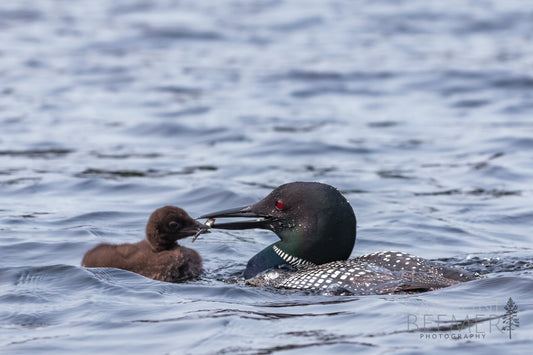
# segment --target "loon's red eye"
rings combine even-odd
[[[278,210],[282,210],[284,206],[284,204],[282,200],[278,200],[276,203],[276,205],[275,205]]]

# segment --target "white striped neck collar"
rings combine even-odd
[[[273,245],[273,249],[276,254],[280,257],[287,263],[292,266],[296,268],[298,268],[310,266],[316,266],[315,264],[311,262],[291,255],[283,251],[278,247],[275,245]]]

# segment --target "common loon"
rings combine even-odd
[[[244,272],[244,277],[249,284],[286,288],[324,291],[333,293],[368,294],[385,294],[405,292],[422,292],[449,286],[474,279],[473,275],[464,271],[446,266],[405,253],[389,251],[373,253],[348,260],[354,246],[356,237],[356,218],[352,208],[344,196],[335,188],[326,184],[314,182],[292,182],[278,187],[262,200],[250,206],[230,209],[206,214],[200,217],[209,219],[207,225],[213,228],[238,230],[256,228],[267,229],[275,232],[281,240],[270,245],[250,259]],[[225,217],[250,217],[256,220],[225,223],[213,223],[214,219]],[[282,265],[289,265],[293,267],[288,270]]]
[[[194,250],[178,245],[177,240],[207,231],[208,227],[192,219],[183,209],[172,206],[165,206],[154,211],[150,217],[146,227],[146,239],[134,244],[113,245],[105,243],[100,244],[86,253],[82,261],[82,267],[112,267],[131,271],[156,280],[171,282],[181,282],[199,276],[202,271],[202,260],[199,254]]]

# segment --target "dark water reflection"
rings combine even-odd
[[[40,0],[29,3],[3,2],[0,6],[0,344],[6,353],[191,353],[206,354],[333,353],[446,353],[452,350],[476,353],[524,353],[532,347],[532,197],[533,95],[532,51],[533,7],[520,1],[449,2],[421,1],[251,1],[75,1]],[[482,279],[421,295],[379,296],[325,296],[296,291],[253,288],[241,284],[240,275],[250,257],[277,238],[267,231],[221,231],[183,242],[203,255],[206,269],[202,279],[178,285],[158,282],[117,269],[83,269],[79,265],[84,252],[100,242],[124,243],[141,239],[149,212],[167,203],[184,207],[191,215],[254,202],[282,183],[297,180],[318,180],[338,187],[349,199],[358,217],[358,237],[353,256],[380,250],[399,250],[454,264],[486,276]],[[520,325],[510,340],[498,321],[510,296],[519,306]],[[458,331],[435,331],[438,313],[448,328],[467,317],[481,319]],[[429,314],[428,332],[422,332],[424,314]],[[452,333],[479,337],[452,340]]]

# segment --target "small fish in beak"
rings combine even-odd
[[[208,226],[206,227],[211,228],[214,222],[215,222],[215,218],[210,218],[205,222],[205,226]],[[195,241],[204,230],[200,229],[193,237],[192,242],[196,242]]]

